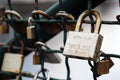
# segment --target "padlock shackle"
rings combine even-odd
[[[5,13],[5,15],[13,15],[17,17],[19,19],[23,19],[23,17],[17,12],[13,10],[6,10]]]
[[[24,42],[20,39],[15,39],[17,40],[13,40],[10,44],[7,51],[9,54],[11,52],[12,48],[15,43],[15,42],[19,41],[21,45],[21,48],[19,53],[22,54],[24,53],[24,49],[25,47]]]
[[[37,14],[41,15],[48,19],[52,19],[47,13],[41,10],[35,10],[33,12],[32,10],[32,15],[33,17],[36,13]]]
[[[96,10],[91,10],[92,16],[93,14],[96,18],[96,24],[95,28],[94,33],[99,33],[100,31],[102,19],[99,13],[100,12],[94,11]],[[82,27],[82,25],[84,18],[85,18],[89,15],[89,11],[87,10],[83,12],[79,17],[77,21],[76,28],[75,26],[75,31],[79,31]]]
[[[56,14],[56,18],[64,17],[66,19],[74,20],[74,16],[70,14],[65,11],[60,11]]]

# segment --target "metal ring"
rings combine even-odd
[[[32,26],[30,25],[32,25],[32,21],[33,19],[34,18],[30,17],[28,19],[28,25]]]
[[[32,15],[33,17],[36,13],[37,14],[41,15],[48,19],[52,19],[47,13],[41,10],[35,10],[33,12],[32,10]]]
[[[35,41],[35,46],[42,46],[48,49],[50,49],[45,43],[38,41],[36,43]]]
[[[44,70],[47,74],[47,79],[45,80],[50,80],[50,74],[48,69],[44,69]],[[38,71],[35,75],[33,79],[33,80],[37,80],[38,75],[41,73],[42,73],[42,71]]]
[[[56,14],[56,18],[60,18],[63,17],[67,19],[74,20],[74,17],[70,14],[65,11],[60,11]]]
[[[22,19],[24,18],[17,12],[13,10],[6,10],[5,13],[7,16],[8,14],[15,15],[17,18]]]

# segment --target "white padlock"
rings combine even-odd
[[[17,74],[21,73],[24,61],[24,54],[23,56],[24,48],[24,44],[22,40],[21,39],[17,40],[19,41],[21,45],[21,49],[19,53],[12,53],[11,50],[13,46],[13,45],[15,42],[15,40],[11,42],[9,47],[7,53],[5,53],[3,61],[2,68],[1,70],[4,71],[8,72],[17,73]]]
[[[83,19],[88,16],[88,10],[84,11],[79,17],[76,25],[75,31],[69,31],[68,37],[67,39],[63,53],[65,56],[73,57],[82,59],[97,60],[97,59],[99,56],[101,46],[103,38],[103,36],[102,36],[99,34],[98,34],[101,27],[101,20],[102,22],[100,14],[96,11],[94,10],[92,10],[92,14],[96,17],[96,24],[95,28],[94,33],[80,32],[79,32],[81,28],[82,22],[83,24]]]

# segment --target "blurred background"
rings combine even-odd
[[[120,35],[119,37],[120,31],[120,25],[110,25],[102,24],[101,30],[100,33],[101,34],[104,36],[103,42],[101,50],[106,53],[120,54]],[[93,80],[93,76],[87,61],[82,60],[78,59],[70,59],[69,61],[71,72],[71,76],[72,80]],[[116,16],[120,14],[119,0],[106,0],[106,1],[97,7],[96,6],[95,10],[99,11],[101,15],[103,20],[112,21],[116,21]],[[45,67],[50,70],[51,77],[63,79],[67,78],[66,77],[66,69],[64,59],[65,61],[64,56],[59,54],[62,60],[60,64],[55,64],[45,63]],[[34,9],[33,5],[33,0],[12,0],[13,8],[20,13],[26,18],[30,15],[32,10]],[[98,77],[98,80],[120,80],[120,75],[119,77],[120,71],[119,72],[120,66],[120,59],[112,58],[112,61],[113,59],[115,65],[110,69],[110,73],[102,76]],[[48,41],[46,43],[50,48],[54,49],[58,49],[62,46],[63,46],[62,40],[63,38],[63,32],[61,32],[56,35],[56,36],[52,38]],[[32,65],[32,56],[34,53],[35,52],[31,52],[28,56],[26,56],[25,60],[24,67],[23,71],[28,71],[34,73],[39,70],[41,66],[40,65],[34,66],[36,65]],[[39,9],[44,10],[44,11],[50,7],[52,5],[58,1],[56,0],[39,0]],[[0,42],[7,42],[9,38],[9,37],[13,37],[13,32],[11,28],[10,33],[11,34],[7,34],[1,35],[0,33]],[[8,7],[7,4],[6,0],[0,0],[0,6],[4,6]],[[30,78],[25,78],[22,80],[33,80]]]

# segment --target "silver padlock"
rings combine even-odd
[[[81,28],[82,22],[83,24],[83,19],[88,16],[88,10],[84,11],[79,17],[76,25],[75,31],[69,31],[68,37],[67,39],[63,53],[66,56],[77,58],[90,60],[94,60],[96,61],[99,56],[100,52],[101,44],[102,44],[103,36],[102,37],[99,33],[99,31],[101,27],[101,22],[102,20],[100,15],[97,11],[93,10],[92,9],[92,13],[96,18],[96,26],[94,32],[94,33],[81,32],[79,32]]]
[[[48,69],[44,69],[44,73],[45,71],[47,75],[46,76],[46,80],[50,80],[50,74]],[[38,78],[39,76],[40,78],[39,74],[43,72],[41,70],[37,72],[34,77],[33,80],[37,80]]]

